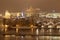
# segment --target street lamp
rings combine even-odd
[[[7,31],[8,25],[5,25],[5,33]]]
[[[16,33],[18,33],[19,29],[19,25],[16,25]]]

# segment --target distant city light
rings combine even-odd
[[[25,16],[23,12],[22,11],[20,19],[21,18],[25,18]]]
[[[6,18],[10,18],[11,14],[7,11],[6,10],[4,18],[5,17]]]

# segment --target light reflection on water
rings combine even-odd
[[[60,40],[60,36],[20,36],[10,35],[6,35],[4,36],[0,36],[0,40]]]

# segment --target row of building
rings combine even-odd
[[[0,12],[0,17],[9,18],[22,17],[22,18],[27,17],[31,17],[32,16],[37,17],[41,17],[54,18],[60,18],[60,13],[52,12],[51,13],[45,12],[41,12],[39,8],[33,9],[35,8],[30,7],[30,8],[21,12],[9,12],[7,9],[4,14],[1,14]]]

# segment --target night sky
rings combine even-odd
[[[4,12],[5,10],[9,10],[11,12],[17,12],[25,9],[31,6],[34,8],[39,8],[43,11],[53,12],[52,11],[52,10],[56,10],[56,12],[60,12],[60,0],[0,0],[0,12]]]

